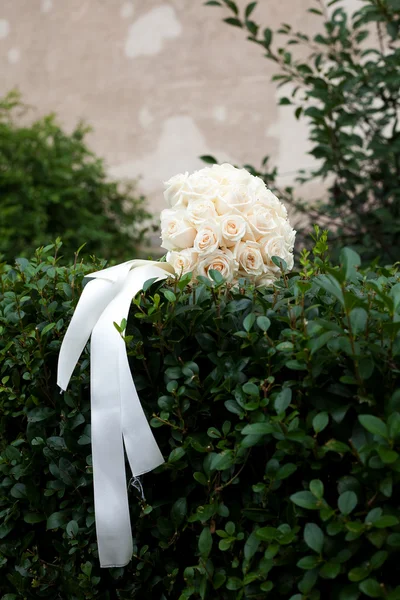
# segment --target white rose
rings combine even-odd
[[[283,236],[290,251],[293,252],[295,242],[296,232],[291,226],[287,220],[282,219],[278,219],[278,228],[280,228],[280,231]]]
[[[223,250],[219,249],[201,259],[198,263],[196,274],[202,276],[209,277],[209,270],[211,269],[219,271],[227,282],[231,282],[236,274],[238,265],[232,252],[228,249]]]
[[[229,247],[234,245],[239,241],[243,239],[248,231],[248,225],[246,220],[243,216],[236,214],[229,214],[227,213],[221,217],[219,222],[221,229],[222,240],[225,246]]]
[[[171,208],[174,207],[178,208],[181,207],[185,207],[187,204],[187,199],[189,194],[191,190],[190,183],[190,177],[187,172],[184,174],[179,174],[171,178],[166,182],[163,183],[166,188],[164,192],[164,197],[167,203]]]
[[[214,204],[210,199],[206,198],[190,199],[187,209],[188,220],[196,226],[203,224],[205,221],[209,221],[212,219],[216,219],[217,215]]]
[[[240,242],[235,249],[235,254],[240,266],[248,275],[255,276],[261,276],[265,271],[265,267],[263,258],[259,244],[249,241],[244,242]]]
[[[221,240],[221,232],[219,224],[216,222],[210,221],[205,223],[201,226],[199,228],[193,244],[195,251],[202,255],[209,254],[213,252],[220,246]]]
[[[198,258],[198,254],[191,248],[187,248],[179,252],[168,252],[167,254],[166,261],[174,268],[175,272],[179,275],[183,275],[194,270]]]
[[[274,234],[272,235],[267,235],[259,240],[263,257],[268,268],[274,272],[278,272],[280,269],[273,262],[271,258],[275,256],[285,260],[290,271],[293,267],[293,256],[284,237],[278,234]]]
[[[273,212],[279,217],[286,219],[287,217],[287,212],[286,208],[282,202],[274,195],[272,191],[267,188],[262,179],[256,178],[260,181],[258,181],[255,189],[255,193],[257,197],[258,202],[262,204],[268,208]]]
[[[220,188],[218,197],[215,200],[216,211],[221,215],[225,214],[229,212],[230,214],[234,213],[238,214],[243,213],[247,213],[256,202],[256,197],[253,192],[251,186],[234,184],[224,188]]]
[[[190,175],[189,180],[191,191],[191,197],[210,197],[214,196],[217,185],[216,181],[210,175],[211,168],[204,168],[204,169],[197,171]]]
[[[257,288],[267,288],[272,287],[273,283],[277,280],[276,276],[271,272],[269,272],[261,276],[256,279],[255,284]]]
[[[187,213],[183,210],[178,210],[166,209],[161,212],[161,229],[162,247],[168,250],[174,250],[192,247],[196,234],[196,230],[187,219]]]
[[[278,218],[275,211],[262,204],[256,203],[249,211],[246,216],[250,225],[255,238],[257,240],[277,229],[278,223]]]
[[[254,178],[247,170],[243,169],[239,169],[227,163],[219,165],[213,165],[211,169],[209,169],[209,176],[215,180],[221,185],[225,186],[230,185],[243,185],[247,186],[251,184],[251,183]]]

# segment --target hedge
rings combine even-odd
[[[76,370],[68,393],[61,395],[55,385],[56,362],[61,341],[79,295],[83,276],[102,264],[59,267],[52,246],[39,250],[32,260],[22,259],[2,268],[0,310],[0,599],[7,600],[39,598],[64,599],[150,599],[154,600],[219,599],[356,600],[366,598],[400,599],[397,569],[400,540],[400,376],[400,277],[395,267],[360,270],[358,255],[344,248],[338,267],[325,260],[326,236],[319,234],[313,256],[303,251],[299,271],[283,277],[272,289],[256,290],[245,280],[235,290],[216,277],[189,285],[189,278],[154,284],[134,299],[125,335],[136,385],[166,462],[143,479],[146,502],[131,486],[130,497],[134,554],[127,568],[99,569],[95,536],[90,445],[89,362],[86,350]]]

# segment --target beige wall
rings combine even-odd
[[[26,101],[37,107],[36,116],[54,110],[69,129],[80,117],[88,120],[95,128],[90,140],[93,148],[106,159],[111,175],[129,178],[141,176],[140,189],[148,195],[152,209],[156,212],[163,208],[162,181],[175,173],[202,167],[198,155],[209,154],[237,163],[250,162],[257,164],[265,154],[270,154],[282,173],[282,182],[291,183],[295,169],[308,167],[313,163],[307,153],[305,124],[296,122],[289,107],[277,107],[275,86],[270,81],[273,68],[256,45],[250,44],[240,30],[221,23],[221,17],[228,14],[219,8],[203,6],[202,0],[20,0],[0,0],[0,95],[16,85],[20,88]],[[319,24],[319,18],[306,13],[306,8],[316,5],[314,0],[261,0],[254,14],[255,19],[273,28],[283,21],[289,22],[299,29],[313,31]],[[359,0],[347,0],[347,5],[356,5]],[[308,188],[307,194],[318,193],[316,188]]]

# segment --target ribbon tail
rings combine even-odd
[[[135,475],[151,470],[162,463],[163,459],[139,401],[131,374],[127,357],[125,343],[115,328],[113,322],[120,323],[128,314],[132,298],[142,287],[146,280],[153,278],[165,278],[169,274],[159,265],[146,264],[138,266],[129,272],[121,289],[103,312],[93,330],[91,342],[91,398],[92,426],[91,431],[96,525],[100,563],[101,567],[125,566],[130,561],[132,554],[132,540],[125,467],[123,437],[129,461]]]
[[[57,378],[57,385],[64,391],[66,390],[73,371],[86,345],[93,328],[98,319],[115,294],[112,283],[99,279],[95,279],[88,282],[83,290],[79,301],[72,318],[62,343],[59,355]]]

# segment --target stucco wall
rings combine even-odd
[[[203,6],[203,0],[17,0],[0,0],[0,95],[15,86],[20,88],[26,101],[37,107],[36,116],[54,110],[69,129],[80,118],[88,120],[95,128],[90,140],[93,149],[105,157],[112,175],[129,178],[141,176],[140,189],[148,195],[152,209],[156,212],[163,208],[162,181],[175,173],[202,167],[198,155],[209,154],[237,163],[250,162],[257,164],[264,155],[270,154],[282,173],[282,181],[292,182],[294,170],[311,166],[304,123],[295,121],[290,108],[277,107],[275,86],[270,81],[273,69],[258,47],[247,42],[241,30],[220,23],[226,12],[218,8]],[[315,5],[314,0],[261,0],[253,17],[272,28],[285,21],[302,30],[312,31],[319,25],[319,18],[306,13],[306,8]],[[347,0],[347,4],[354,6],[359,0]],[[311,188],[307,192],[311,196],[318,191]]]

